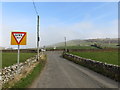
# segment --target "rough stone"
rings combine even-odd
[[[24,62],[23,62],[18,65],[19,64],[14,64],[14,65],[7,67],[2,68],[4,69],[0,69],[0,84],[3,84],[8,82],[13,79],[14,79],[15,75],[19,73],[17,72],[21,73],[22,71],[22,69],[23,71],[26,66],[28,67],[33,64],[37,61],[35,57],[37,56],[33,57],[29,59],[28,59]],[[19,70],[18,68],[19,65]]]
[[[117,77],[120,77],[120,73],[119,69],[120,71],[120,66],[111,64],[107,64],[105,61],[105,63],[98,61],[93,60],[84,58],[74,55],[66,53],[64,53],[63,56],[64,57],[68,59],[72,58],[70,59],[73,59],[71,60],[75,62],[79,60],[79,63],[81,63],[85,65],[87,66],[85,67],[93,67],[96,69],[94,70],[98,70],[96,71],[111,78],[115,80],[120,81],[120,79]]]

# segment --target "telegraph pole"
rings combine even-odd
[[[65,52],[67,52],[67,48],[66,41],[66,37],[64,37],[65,41]]]
[[[35,11],[35,12],[37,16],[37,62],[39,59],[39,44],[40,40],[39,33],[39,16],[36,6],[34,2],[34,0],[33,0],[33,4]]]
[[[40,40],[39,33],[39,15],[37,15],[37,60],[39,60],[39,44]]]

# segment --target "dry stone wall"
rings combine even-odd
[[[70,60],[71,61],[72,61],[83,66],[88,67],[88,68],[93,70],[106,76],[117,81],[120,81],[120,66],[116,65],[109,64],[97,61],[89,59],[84,58],[74,55],[66,53],[63,53],[63,57]]]
[[[19,64],[20,65],[16,64],[12,65],[13,66],[6,67],[2,69],[0,69],[0,85],[2,85],[10,81],[11,79],[12,81],[15,77],[15,75],[22,73],[23,70],[27,67],[29,67],[36,62],[37,62],[36,57],[37,56],[35,56],[31,58],[26,60],[26,61]],[[19,65],[19,69],[18,67]]]

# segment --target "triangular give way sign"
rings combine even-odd
[[[23,40],[26,35],[26,32],[12,32],[12,35],[18,45],[20,45],[21,41]]]

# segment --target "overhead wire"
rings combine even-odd
[[[38,15],[38,13],[34,0],[31,1],[33,1],[33,5],[35,10],[36,15]]]

